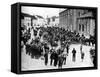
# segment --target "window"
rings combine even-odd
[[[79,31],[81,31],[81,25],[79,23]]]
[[[84,31],[84,25],[82,23],[82,31]]]
[[[78,16],[80,16],[80,12],[78,12]]]

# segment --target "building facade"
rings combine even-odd
[[[92,35],[93,37],[94,33],[95,25],[95,20],[92,12],[87,10],[78,10],[79,16],[78,14],[77,21],[77,30],[81,35],[84,34],[85,36]]]
[[[27,30],[32,27],[34,22],[32,21],[37,21],[37,19],[34,15],[30,15],[25,13],[21,13],[21,26],[25,28],[27,29],[25,30]]]
[[[59,16],[51,16],[53,17],[48,17],[46,18],[47,22],[48,27],[49,26],[53,26],[57,27],[59,24]]]
[[[59,27],[63,27],[67,30],[74,32],[75,31],[81,35],[84,34],[85,36],[94,35],[95,21],[93,14],[94,13],[90,10],[82,9],[69,9],[68,7],[68,9],[61,11],[60,10],[59,17],[59,23],[60,23]]]
[[[38,20],[34,21],[33,19],[33,25],[36,27],[43,27],[45,24],[46,23],[45,20],[42,16],[38,15],[36,15],[36,19]]]
[[[45,20],[42,16],[38,15],[31,15],[23,13],[21,13],[21,26],[23,26],[27,28],[28,31],[28,28],[32,26],[35,27],[39,27],[44,26],[46,22],[45,21]]]

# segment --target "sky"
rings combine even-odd
[[[22,6],[21,8],[21,12],[24,13],[26,13],[32,15],[40,15],[44,17],[45,19],[48,15],[48,17],[56,16],[59,16],[59,11],[60,9],[59,8],[55,8],[43,7],[38,7],[26,6]]]

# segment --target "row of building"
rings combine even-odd
[[[41,27],[54,26],[58,26],[59,22],[59,17],[55,16],[44,18],[42,16],[38,15],[30,15],[25,13],[21,13],[21,24],[22,26],[26,26],[28,28],[32,26],[35,27]]]
[[[85,36],[94,35],[95,24],[95,20],[94,13],[92,10],[82,9],[72,9],[68,8],[64,10],[60,10],[59,15],[60,16],[55,16],[44,18],[42,16],[38,15],[31,15],[23,13],[21,13],[21,23],[22,27],[23,25],[27,27],[27,29],[32,26],[35,27],[45,26],[44,27],[50,26],[54,26],[61,27],[65,28],[65,29],[73,32],[75,31],[81,35],[84,34]]]
[[[26,26],[27,28],[32,26],[39,27],[40,25],[43,26],[44,25],[46,21],[45,20],[42,16],[38,15],[30,15],[25,13],[21,13],[21,26]]]

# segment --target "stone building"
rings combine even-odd
[[[62,11],[60,11],[59,16],[59,25],[60,23],[59,27],[64,27],[66,30],[73,31],[71,32],[75,31],[81,35],[83,34],[87,37],[90,35],[94,35],[95,21],[92,10],[82,9],[70,9],[68,8]]]
[[[65,29],[73,31],[76,30],[76,10],[72,9],[68,9],[61,11],[59,14],[59,21],[60,27],[64,27]]]
[[[93,14],[93,12],[88,10],[78,10],[78,14],[79,14],[77,18],[77,30],[81,35],[84,34],[85,36],[92,35],[93,37],[94,33],[95,25],[95,20]]]

